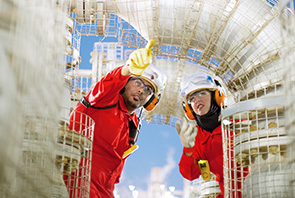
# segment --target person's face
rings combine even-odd
[[[203,89],[205,90],[200,90],[196,92],[194,92],[188,96],[188,101],[191,105],[193,110],[196,114],[200,116],[204,115],[208,113],[211,107],[211,94],[209,90]]]
[[[131,78],[125,87],[125,90],[123,94],[122,95],[128,110],[130,111],[134,111],[135,109],[140,107],[144,105],[147,101],[148,97],[153,93],[153,90],[152,86],[149,82],[142,79],[136,78]]]

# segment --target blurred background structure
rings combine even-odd
[[[233,184],[240,181],[243,185],[240,193],[245,197],[295,197],[295,191],[295,96],[294,82],[295,78],[295,21],[293,0],[148,0],[0,0],[0,55],[1,59],[0,86],[0,197],[68,197],[67,187],[63,181],[63,175],[78,171],[80,176],[74,180],[83,181],[83,189],[73,189],[83,197],[88,197],[89,187],[93,121],[85,115],[89,122],[81,131],[69,131],[68,126],[68,117],[71,110],[84,94],[88,92],[98,80],[115,67],[124,64],[130,54],[134,49],[142,47],[152,38],[156,41],[153,50],[154,59],[153,63],[166,72],[168,79],[167,87],[157,108],[151,112],[144,112],[144,121],[155,124],[173,126],[176,120],[184,116],[179,95],[179,84],[183,78],[197,71],[204,71],[216,77],[221,83],[227,96],[226,107],[222,111],[224,154],[225,182],[225,197],[235,197],[239,193]],[[152,176],[148,196],[154,198],[179,196],[184,197],[216,197],[216,189],[210,194],[207,187],[215,183],[205,184],[206,188],[201,188],[202,179],[193,182],[180,193],[170,188],[162,192],[162,181]],[[103,38],[93,46],[91,69],[80,68],[81,56],[81,36],[98,36]],[[131,187],[132,196],[144,198]],[[102,42],[104,38],[115,38],[116,42]],[[85,160],[83,166],[78,167],[80,160]],[[235,166],[233,162],[238,162],[240,167]]]

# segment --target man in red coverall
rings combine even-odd
[[[138,119],[134,111],[143,106],[147,110],[152,110],[159,101],[159,97],[165,86],[167,77],[155,66],[150,64],[152,60],[152,47],[155,40],[151,40],[145,48],[135,50],[130,56],[126,65],[118,67],[113,70],[100,80],[94,87],[75,107],[74,111],[82,112],[90,116],[95,122],[91,170],[90,198],[105,198],[114,197],[113,192],[115,183],[118,183],[126,158],[123,158],[123,153],[135,143],[129,140],[129,130],[138,127]],[[75,119],[71,113],[71,123],[70,128],[76,128],[73,124],[73,120],[80,121],[77,115]],[[70,196],[79,197],[79,196],[70,191]]]
[[[184,97],[185,113],[188,119],[197,121],[197,126],[191,122],[188,126],[185,118],[180,122],[176,122],[176,128],[184,147],[182,156],[179,165],[180,172],[185,179],[193,180],[199,177],[201,173],[198,163],[199,160],[206,160],[208,161],[211,172],[216,175],[216,179],[219,183],[221,192],[217,197],[223,197],[224,190],[223,173],[223,159],[222,136],[222,132],[220,120],[219,118],[224,97],[223,93],[218,88],[216,82],[208,75],[202,72],[198,72],[189,76],[182,81],[180,86],[181,88],[181,96]]]

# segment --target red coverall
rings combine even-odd
[[[220,125],[214,129],[211,133],[197,126],[198,131],[197,135],[195,139],[195,144],[193,148],[183,148],[183,152],[179,165],[180,172],[185,179],[192,180],[197,179],[201,174],[200,169],[198,165],[198,160],[207,160],[209,164],[210,170],[212,173],[216,175],[216,179],[219,183],[220,188],[221,192],[216,198],[224,198],[224,188],[223,165],[223,158],[222,135],[222,129]],[[236,184],[233,180],[232,186],[236,189],[241,189],[241,181],[236,181]],[[242,197],[241,192],[233,192],[231,197]],[[244,179],[248,173],[248,168],[243,168]],[[189,153],[193,152],[193,156],[187,156],[184,152]],[[237,173],[237,178],[241,178],[241,172]],[[234,163],[232,160],[231,164],[232,168]],[[233,148],[230,148],[231,152],[233,152]],[[241,170],[241,165],[237,165]],[[230,154],[233,156],[233,153]]]
[[[193,148],[186,148],[184,147],[182,156],[179,165],[179,170],[183,177],[189,180],[193,180],[198,178],[201,174],[200,169],[198,165],[198,160],[207,160],[209,164],[211,172],[216,175],[216,179],[219,183],[220,188],[221,192],[218,196],[219,198],[223,197],[224,192],[223,169],[223,159],[222,136],[222,132],[221,125],[217,127],[211,133],[197,126],[198,131],[197,135],[195,139],[195,144]],[[188,153],[193,152],[193,156],[187,156],[184,152]]]
[[[115,107],[107,109],[102,109],[86,108],[80,101],[75,108],[76,111],[82,112],[90,116],[95,122],[93,146],[91,170],[90,198],[105,198],[114,197],[113,192],[115,183],[118,183],[126,158],[122,159],[123,152],[130,148],[129,141],[129,120],[133,121],[136,127],[138,124],[138,120],[135,113],[131,115],[127,114],[127,109],[122,96],[119,92],[126,84],[130,76],[122,76],[121,74],[122,66],[116,68],[99,81],[95,86],[84,98],[89,102],[91,106],[100,107],[104,107],[117,104]],[[72,116],[70,120],[74,120]]]

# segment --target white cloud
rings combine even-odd
[[[174,159],[173,160],[173,156],[175,152],[174,148],[169,148],[168,153],[167,151],[167,156],[166,161],[167,159],[167,164],[163,167],[162,168],[160,179],[160,181],[165,181],[166,178],[172,170],[176,167],[176,163]]]
[[[123,170],[121,177],[121,185],[116,185],[116,189],[118,190],[118,194],[120,195],[120,198],[128,198],[132,197],[131,192],[128,188],[128,185],[133,184],[131,185],[135,185],[135,189],[138,190],[140,198],[147,198],[148,191],[139,188],[137,184],[144,183],[148,185],[150,181],[150,176],[149,174],[148,178],[143,177],[140,175],[137,177],[133,175],[131,179]],[[160,167],[153,167],[160,169],[157,173],[157,181],[160,181],[165,182],[165,180],[171,172],[176,166],[177,164],[173,157],[175,153],[175,149],[172,147],[170,147],[167,152],[166,163],[164,166]]]

